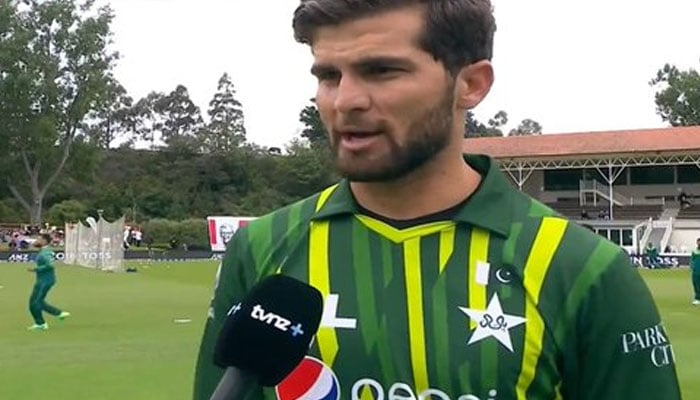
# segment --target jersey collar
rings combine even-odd
[[[482,175],[482,181],[477,190],[454,217],[454,221],[471,224],[499,234],[506,237],[509,232],[512,218],[514,195],[514,188],[500,171],[495,161],[486,155],[471,155],[465,155],[465,161]],[[344,179],[332,188],[327,189],[332,191],[325,201],[312,217],[313,220],[321,220],[344,214],[356,214],[360,212],[351,192],[349,182]]]

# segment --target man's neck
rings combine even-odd
[[[417,218],[444,210],[456,205],[463,201],[476,191],[481,180],[480,174],[472,168],[460,157],[451,156],[445,160],[437,159],[405,177],[392,182],[351,182],[351,189],[355,198],[362,207],[375,213],[396,220],[405,220]]]

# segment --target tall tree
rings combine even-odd
[[[682,70],[670,64],[665,64],[664,67],[657,71],[657,75],[649,82],[650,86],[656,88],[655,100],[657,108],[657,112],[663,120],[668,122],[673,126],[683,126],[700,125],[700,73],[694,69]]]
[[[464,138],[483,137],[496,137],[503,136],[503,132],[501,128],[508,122],[508,117],[506,112],[501,110],[488,120],[488,125],[484,124],[477,119],[473,112],[469,110],[465,115],[465,122],[464,120],[465,129]]]
[[[108,88],[105,94],[107,97],[104,105],[91,111],[83,128],[84,131],[97,146],[104,149],[109,148],[118,139],[124,139],[128,142],[133,142],[134,138],[128,136],[133,133],[136,125],[133,104],[133,99],[127,94],[126,89],[118,82],[112,81],[108,82]]]
[[[317,149],[328,149],[328,135],[321,119],[319,111],[315,103],[315,98],[310,99],[311,104],[307,105],[300,113],[299,121],[305,124],[300,136],[308,141],[312,148]]]
[[[239,147],[246,139],[246,132],[244,124],[244,115],[241,103],[236,98],[236,93],[234,85],[229,75],[224,73],[218,83],[217,91],[209,104],[208,114],[210,118],[210,121],[200,134],[200,137],[204,150],[208,152],[228,152]]]
[[[68,162],[74,143],[83,140],[84,133],[81,128],[89,112],[104,106],[109,82],[115,81],[111,71],[119,55],[108,49],[111,39],[110,24],[114,16],[108,6],[96,8],[93,0],[87,0],[80,3],[76,0],[0,0],[0,19],[3,23],[0,33],[0,124],[2,135],[0,141],[8,154],[0,161],[15,166],[4,171],[12,171],[6,182],[13,195],[29,213],[31,223],[36,224],[42,222],[42,206],[47,191],[57,179]]]
[[[162,130],[164,125],[164,116],[156,111],[157,104],[161,103],[166,96],[164,93],[153,91],[145,97],[140,99],[131,109],[130,114],[133,119],[133,130],[137,140],[144,140],[150,143],[149,147],[153,150],[162,146],[163,142]]]
[[[523,120],[522,120],[518,126],[510,131],[508,136],[523,136],[542,135],[542,126],[536,121],[528,118]]]
[[[180,144],[195,137],[202,127],[203,122],[200,110],[193,102],[186,87],[179,84],[173,92],[155,102],[154,107],[154,111],[163,116],[161,129],[162,137],[166,144],[170,145],[174,143]]]

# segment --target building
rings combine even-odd
[[[489,154],[499,162],[502,168],[511,178],[514,185],[568,217],[591,226],[595,231],[626,248],[630,253],[637,253],[650,241],[664,252],[688,253],[694,246],[695,239],[700,236],[700,126],[689,127],[529,136],[474,138],[464,140],[464,151]],[[678,199],[683,199],[683,208]]]

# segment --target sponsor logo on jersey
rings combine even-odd
[[[452,400],[453,398],[443,391],[435,388],[430,388],[418,393],[409,385],[403,382],[396,382],[386,389],[376,380],[369,378],[364,378],[355,382],[352,386],[350,400],[414,400]],[[479,397],[473,394],[464,394],[454,398],[456,400],[497,400],[497,390],[491,388],[484,397]]]
[[[296,369],[291,372],[276,388],[277,400],[340,400],[340,387],[338,379],[333,371],[321,361],[315,358],[307,356]]]
[[[642,351],[648,351],[651,363],[658,368],[673,364],[675,359],[672,347],[661,324],[639,330],[626,332],[621,335],[622,352],[626,355],[636,353]]]
[[[511,352],[514,352],[509,331],[513,328],[524,323],[526,319],[522,317],[504,313],[497,293],[494,293],[488,305],[486,310],[479,310],[470,308],[460,307],[458,308],[471,319],[476,322],[476,326],[467,344],[470,345],[491,337],[495,339]]]

